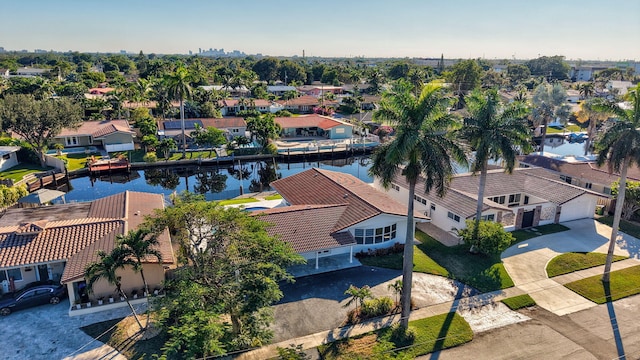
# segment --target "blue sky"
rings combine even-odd
[[[0,25],[0,45],[8,50],[33,49],[114,52],[124,49],[130,52],[161,53],[186,53],[191,50],[214,48],[282,56],[301,55],[304,48],[307,56],[424,57],[469,58],[534,58],[540,55],[565,55],[568,59],[619,60],[634,59],[640,61],[640,0],[333,0],[310,1],[300,0],[240,0],[220,1],[212,0],[152,1],[130,0],[22,0],[3,3]]]

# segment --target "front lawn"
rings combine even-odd
[[[640,293],[640,287],[637,285],[640,284],[640,265],[620,270],[614,271],[610,273],[610,299],[613,301]],[[607,302],[606,290],[602,281],[601,282],[602,275],[597,275],[591,277],[565,284],[566,287],[584,297],[598,304],[602,304]]]
[[[24,176],[33,173],[37,173],[49,170],[53,168],[49,167],[42,167],[38,165],[34,164],[26,163],[21,163],[13,167],[0,173],[0,178],[5,178],[13,180],[15,182],[22,180]]]
[[[524,229],[518,230],[511,232],[515,239],[512,245],[540,236],[555,233],[569,230],[569,228],[563,225],[559,224],[549,224],[546,225],[535,227],[535,231],[531,229]]]
[[[377,355],[385,359],[412,359],[418,356],[467,343],[473,339],[473,332],[464,318],[453,312],[409,322],[409,329],[413,329],[415,335],[413,340],[398,339],[394,334],[395,327],[382,329],[351,338],[337,341],[318,347],[321,358],[327,360],[352,359],[366,359],[373,358]]]
[[[536,305],[535,300],[531,298],[528,294],[521,295],[508,298],[501,300],[506,305],[512,310],[517,310],[522,308],[529,307]]]
[[[87,156],[86,154],[82,153],[72,153],[68,154],[64,154],[56,157],[65,161],[67,169],[71,171],[85,168],[88,160],[92,156],[97,160],[101,158],[101,156],[97,154]]]
[[[247,203],[258,202],[258,200],[254,198],[238,198],[236,199],[231,199],[219,201],[218,204],[224,206],[228,205],[243,204]]]
[[[460,245],[452,247],[447,247],[423,232],[416,229],[416,238],[422,243],[416,246],[414,254],[414,271],[450,277],[470,285],[483,292],[498,290],[514,286],[513,282],[504,268],[499,255],[487,256],[480,254],[470,254],[468,245]],[[384,256],[361,258],[361,262],[366,265],[398,269],[402,269],[402,254],[392,254]]]
[[[598,266],[605,264],[607,255],[602,253],[581,253],[573,252],[559,255],[552,259],[548,264],[546,270],[549,277],[557,276],[573,272]],[[614,255],[613,262],[629,258],[624,256],[618,256]]]
[[[640,238],[640,227],[637,223],[628,221],[621,218],[619,229],[620,230],[636,238]],[[596,220],[600,222],[609,226],[612,226],[613,222],[613,216],[604,216],[597,219]]]

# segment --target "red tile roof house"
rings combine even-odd
[[[54,138],[54,142],[62,144],[67,147],[103,146],[105,150],[109,152],[134,150],[134,145],[135,131],[129,127],[129,123],[125,120],[104,120],[102,121],[84,121],[78,129],[65,128]]]
[[[332,107],[336,108],[338,106],[338,102],[329,100],[320,100],[319,98],[308,95],[304,95],[293,99],[276,101],[280,104],[284,106],[284,109],[295,113],[304,114],[312,113],[314,108],[323,105],[328,107]]]
[[[321,258],[348,254],[348,262],[353,264],[353,254],[361,251],[389,247],[397,243],[404,243],[406,231],[406,207],[372,186],[348,174],[313,168],[301,173],[272,182],[271,186],[276,189],[290,206],[255,212],[261,219],[274,225],[267,230],[287,242],[308,261],[314,261],[317,270]],[[415,222],[428,222],[429,218],[420,213],[415,213]]]
[[[509,231],[549,224],[594,217],[595,209],[600,194],[560,181],[550,179],[545,169],[539,168],[523,169],[515,169],[512,174],[506,174],[503,169],[492,170],[488,172],[484,196],[483,219],[499,222]],[[479,177],[466,172],[453,177],[444,197],[439,197],[433,192],[425,193],[424,180],[419,180],[416,186],[414,204],[416,211],[429,216],[432,224],[447,232],[465,227],[465,219],[475,219]],[[401,175],[397,175],[391,186],[386,192],[392,198],[406,205],[408,198],[408,184]],[[376,180],[373,186],[385,192],[380,182]]]
[[[144,220],[144,215],[151,215],[155,209],[162,209],[164,205],[164,195],[128,191],[90,202],[23,209],[9,209],[0,220],[0,281],[7,285],[11,284],[17,290],[32,282],[50,280],[67,285],[71,305],[79,298],[79,285],[85,283],[84,272],[87,265],[98,260],[97,251],[102,250],[108,253],[113,249],[117,235],[126,234],[129,230],[136,229]],[[150,257],[143,265],[146,279],[151,289],[159,287],[165,277],[165,269],[174,265],[175,261],[168,231],[159,236],[159,249],[163,258],[161,263],[154,257]],[[90,308],[85,305],[80,309],[70,307],[70,315],[77,315],[127,305],[119,301],[114,287],[102,279],[94,285],[93,292],[88,298],[94,303],[99,297],[104,297],[106,305]],[[142,281],[139,274],[134,273],[132,269],[128,268],[119,271],[122,281],[122,288],[129,295],[134,289],[141,295]],[[111,304],[106,300],[110,295],[117,299]]]
[[[224,99],[219,102],[220,107],[222,116],[234,116],[239,112],[245,110],[256,110],[262,113],[269,113],[271,108],[272,103],[270,101],[262,99],[246,99],[242,100],[238,99]]]
[[[281,137],[285,138],[292,137],[315,136],[321,136],[330,139],[351,139],[353,134],[353,125],[347,123],[330,117],[314,114],[295,117],[279,117],[275,118],[275,122],[282,128]]]

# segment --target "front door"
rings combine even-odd
[[[49,277],[49,275],[47,265],[38,265],[38,270],[39,280],[42,281],[46,281],[50,280]]]
[[[527,211],[523,213],[522,223],[521,227],[524,228],[528,228],[533,226],[533,222],[535,210],[530,210],[532,211]]]

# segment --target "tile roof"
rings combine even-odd
[[[74,136],[83,135],[90,135],[95,138],[100,138],[116,132],[122,132],[134,134],[134,131],[129,126],[128,122],[125,120],[104,120],[102,121],[84,121],[77,129],[65,128],[56,137]]]
[[[317,127],[326,130],[330,129],[337,126],[344,125],[352,127],[351,125],[329,117],[316,114],[312,114],[310,115],[301,116],[295,117],[276,117],[275,122],[279,124],[283,129],[290,128]]]
[[[208,118],[200,119],[204,127],[214,127],[218,129],[230,128],[235,127],[246,127],[247,125],[245,120],[241,117],[225,117],[221,118]]]
[[[538,172],[547,170],[539,168],[518,168],[511,174],[507,174],[502,170],[490,170],[487,175],[487,179],[484,194],[485,198],[518,193],[526,193],[546,200],[555,204],[561,205],[577,197],[587,193],[594,195],[598,194],[582,188],[560,181],[553,180],[543,176]],[[424,181],[420,179],[416,185],[416,195],[426,198],[437,205],[443,206],[460,216],[467,218],[474,216],[476,211],[479,176],[469,173],[454,176],[449,185],[447,192],[443,198],[438,197],[435,192],[425,193]],[[394,182],[403,187],[408,188],[407,183],[401,175],[397,175]],[[505,207],[485,199],[485,209],[492,208],[503,208]]]
[[[7,211],[8,217],[2,218],[0,230],[0,268],[25,266],[56,261],[68,261],[62,277],[63,282],[69,281],[82,277],[84,269],[89,263],[97,259],[96,250],[112,251],[116,236],[138,227],[144,219],[144,215],[151,215],[155,209],[164,208],[164,197],[160,194],[155,194],[127,191],[122,193],[92,201],[90,205],[82,204],[57,205],[32,211],[28,209],[11,209]],[[164,263],[175,263],[168,230],[159,236],[159,249],[162,254]],[[33,216],[29,223],[10,223],[14,221],[24,219],[31,215]],[[150,258],[148,262],[157,262],[156,258]]]
[[[266,107],[271,105],[271,102],[267,100],[263,99],[246,99],[246,102],[248,106],[262,107]],[[227,107],[234,107],[238,105],[240,101],[239,99],[225,99],[221,100],[221,105]],[[251,102],[253,102],[253,105],[251,105]]]
[[[261,220],[274,225],[267,228],[268,233],[290,244],[296,252],[301,253],[351,245],[355,244],[355,240],[348,231],[334,231],[339,220],[349,208],[348,204],[338,205],[295,205],[287,207],[271,209],[257,212],[251,215],[259,216]]]
[[[388,214],[402,216],[406,216],[406,207],[393,199],[385,193],[379,191],[351,175],[315,168],[308,170],[270,183],[284,198],[288,202],[293,205],[327,205],[348,204],[348,210],[341,214],[334,226],[333,232],[339,231],[380,214]],[[416,219],[428,220],[427,216],[415,212]]]
[[[318,106],[320,103],[319,99],[315,97],[308,95],[304,95],[293,99],[285,100],[281,100],[277,102],[279,103],[286,106]]]
[[[518,157],[519,162],[533,166],[537,166],[576,178],[584,179],[592,183],[600,184],[608,187],[610,184],[619,179],[619,174],[615,173],[610,173],[606,167],[598,167],[595,162],[580,161],[572,162],[562,160],[538,155],[527,155]],[[635,166],[628,168],[627,178],[631,180],[640,181],[640,169]],[[550,176],[557,179],[556,173],[546,173]]]

